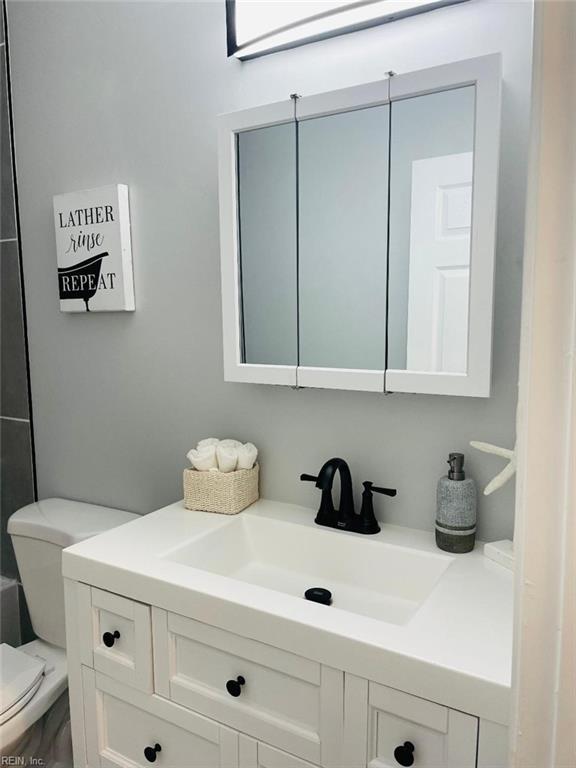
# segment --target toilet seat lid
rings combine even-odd
[[[0,646],[0,722],[4,722],[16,714],[29,700],[41,684],[44,674],[45,662],[24,652],[14,648],[3,642]]]

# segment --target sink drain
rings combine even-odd
[[[307,590],[304,595],[305,599],[314,602],[326,605],[330,605],[332,602],[332,593],[327,589],[319,587],[315,587]]]

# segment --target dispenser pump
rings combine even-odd
[[[448,464],[450,465],[450,469],[448,473],[449,480],[462,481],[465,479],[464,464],[464,454],[455,452],[449,454]]]

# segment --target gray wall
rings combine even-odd
[[[468,470],[483,486],[502,465],[500,461],[468,450],[469,439],[486,440],[508,446],[514,442],[530,67],[532,7],[529,2],[477,0],[382,27],[244,63],[225,59],[224,2],[42,2],[10,3],[17,148],[40,496],[60,495],[146,512],[180,498],[184,454],[199,438],[213,434],[255,441],[262,450],[264,496],[314,506],[319,500],[316,489],[297,480],[301,471],[313,472],[332,454],[349,459],[357,486],[366,479],[400,489],[397,499],[375,502],[387,521],[429,529],[433,526],[436,480],[446,469],[445,458],[450,449],[469,452]],[[387,70],[405,71],[497,51],[503,53],[504,93],[496,289],[493,397],[482,399],[319,391],[224,383],[222,374],[215,115],[280,99],[294,92],[306,94],[381,78]],[[137,309],[134,314],[71,315],[59,313],[51,195],[115,182],[130,184]],[[480,533],[487,539],[512,535],[513,486],[481,501]]]
[[[0,340],[1,357],[0,424],[0,452],[1,464],[0,487],[0,570],[3,577],[18,578],[18,571],[11,541],[6,529],[8,518],[18,508],[34,500],[34,488],[32,438],[29,409],[29,397],[21,273],[12,157],[12,141],[9,116],[10,112],[6,48],[4,33],[4,7],[0,5],[0,160],[1,167],[0,188]],[[23,639],[30,638],[30,626],[26,613],[23,617]],[[13,641],[20,634],[11,627],[7,627],[11,632],[9,640]],[[20,593],[20,605],[25,604]]]

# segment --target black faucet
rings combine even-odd
[[[355,517],[354,503],[352,489],[352,480],[350,470],[346,462],[339,458],[333,458],[325,462],[317,477],[305,474],[299,476],[301,480],[315,482],[317,488],[322,490],[321,504],[314,522],[320,525],[346,530],[352,530],[351,526]],[[341,485],[341,492],[339,510],[334,509],[332,497],[332,490],[334,478],[336,471],[340,471]]]
[[[362,508],[360,516],[355,514],[351,473],[347,464],[342,458],[333,458],[324,463],[317,477],[305,473],[300,476],[300,480],[315,482],[317,488],[322,490],[321,503],[315,521],[319,525],[360,533],[371,534],[379,532],[380,528],[374,515],[372,500],[372,490],[391,496],[396,496],[396,490],[372,487],[372,483],[365,483],[364,488]],[[334,478],[336,471],[340,471],[341,491],[339,508],[335,510],[332,497],[332,490]]]

